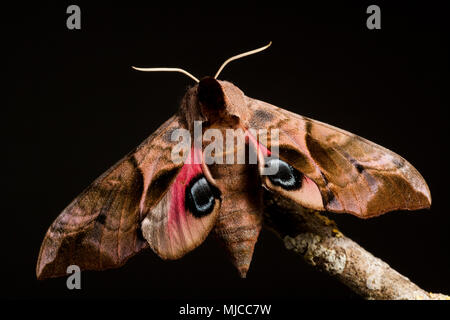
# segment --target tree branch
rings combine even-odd
[[[365,299],[386,300],[450,300],[449,296],[442,294],[436,294],[425,291],[396,271],[380,259],[375,257],[349,238],[343,235],[338,229],[335,222],[314,211],[302,209],[291,202],[271,194],[271,196],[266,198],[267,210],[265,216],[266,223],[284,242],[287,249],[292,250],[303,257],[305,261],[314,267],[336,278]]]

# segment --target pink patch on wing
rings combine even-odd
[[[246,131],[246,136],[248,140],[255,148],[256,145],[257,152],[259,154],[261,152],[265,158],[271,155],[271,153],[267,148],[267,147],[259,143],[255,137],[248,131]]]
[[[302,185],[306,184],[305,183],[309,185],[310,184],[314,184],[312,185],[316,186],[315,182],[309,178],[305,175],[303,175],[303,180]]]
[[[185,200],[185,192],[187,187],[192,179],[202,173],[201,161],[202,157],[201,150],[192,148],[188,158],[176,178],[169,191],[170,193],[170,202],[168,216],[168,223],[169,235],[173,232],[179,232],[180,227],[186,227],[187,223]]]

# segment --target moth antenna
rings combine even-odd
[[[182,73],[186,75],[192,79],[196,82],[199,83],[199,80],[194,76],[188,72],[182,69],[178,68],[141,68],[132,66],[132,68],[139,71],[148,72],[177,72]]]
[[[243,57],[258,53],[268,48],[272,43],[272,41],[270,41],[266,46],[256,49],[246,52],[239,54],[228,59],[223,63],[219,69],[214,77],[214,79],[218,79],[217,78],[226,65],[232,61],[239,59]]]

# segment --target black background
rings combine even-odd
[[[448,210],[448,119],[445,112],[448,107],[449,50],[444,8],[436,3],[399,1],[395,4],[378,1],[336,4],[319,2],[315,5],[300,4],[294,7],[280,1],[271,4],[222,2],[214,5],[198,2],[161,5],[90,3],[79,2],[82,14],[81,31],[66,29],[66,8],[71,3],[24,5],[4,10],[6,53],[7,103],[3,107],[7,163],[4,169],[7,191],[3,209],[2,296],[10,298],[127,298],[172,299],[181,303],[190,299],[209,299],[216,302],[249,299],[260,301],[294,300],[315,298],[342,299],[360,299],[345,286],[308,266],[296,255],[284,249],[283,243],[267,230],[261,233],[247,279],[241,279],[213,237],[179,261],[163,261],[150,251],[134,257],[122,268],[100,272],[83,272],[81,290],[67,291],[64,278],[36,281],[35,266],[41,242],[48,227],[66,205],[100,174],[143,140],[175,112],[187,87],[194,84],[189,78],[177,73],[140,73],[131,69],[131,65],[151,67],[182,67],[198,77],[214,74],[222,62],[232,55],[259,47],[272,40],[273,46],[263,53],[234,62],[226,67],[219,78],[231,81],[250,96],[350,131],[384,146],[403,156],[419,170],[429,184],[433,199],[432,210],[392,213],[365,221],[348,215],[333,215],[342,231],[372,253],[428,291],[450,293],[450,214]],[[381,6],[382,30],[368,30],[366,9],[371,3]]]

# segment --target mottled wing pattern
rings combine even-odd
[[[279,139],[280,157],[305,175],[315,183],[320,191],[322,197],[323,209],[332,212],[345,212],[364,218],[376,216],[389,211],[404,209],[413,210],[430,207],[431,203],[431,196],[427,184],[417,170],[403,158],[389,150],[353,134],[326,124],[300,116],[288,111],[258,100],[248,98],[248,105],[252,115],[249,120],[248,126],[254,128],[279,129]],[[300,204],[304,205],[305,201],[304,197],[314,195],[306,193],[295,198]],[[272,144],[269,139],[268,148]]]
[[[165,123],[154,133],[132,152],[126,156],[97,179],[60,214],[50,227],[42,243],[36,270],[39,279],[65,275],[67,266],[75,263],[82,269],[99,270],[121,266],[132,256],[148,245],[139,233],[140,223],[144,218],[140,208],[144,203],[148,206],[154,205],[163,197],[167,187],[181,167],[170,161],[172,145],[175,143],[170,140],[172,130],[182,127],[178,118],[174,116]]]
[[[201,150],[192,148],[187,160],[173,182],[168,188],[168,191],[160,201],[154,206],[144,204],[143,212],[148,214],[142,223],[142,229],[143,235],[150,245],[153,250],[163,259],[178,259],[201,244],[205,239],[213,227],[216,221],[220,206],[220,201],[216,198],[213,211],[205,216],[196,216],[191,212],[186,203],[186,189],[190,186],[193,179],[204,176],[207,169],[202,163],[202,154]]]

